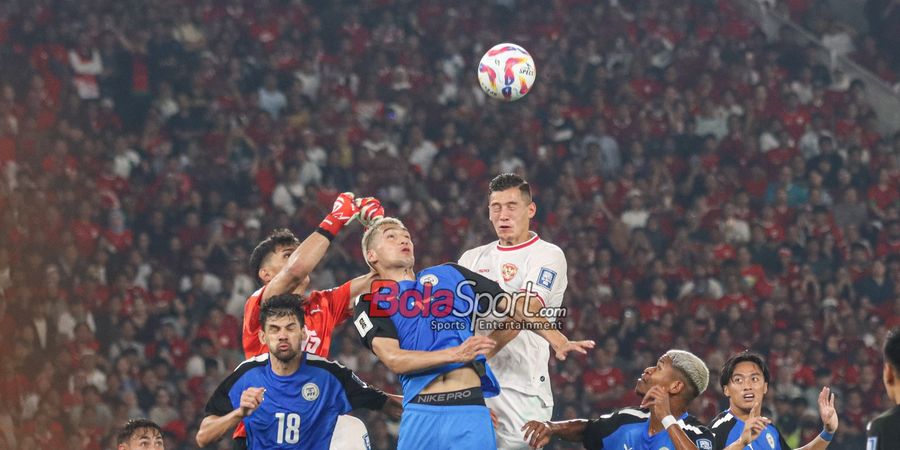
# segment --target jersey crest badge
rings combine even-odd
[[[309,383],[305,384],[302,388],[301,391],[303,398],[308,401],[313,401],[318,398],[320,393],[319,388],[315,383]]]
[[[697,446],[698,450],[712,450],[713,446],[711,440],[703,438],[696,441]]]
[[[773,449],[775,448],[775,443],[774,438],[771,433],[767,432],[766,435],[766,440],[770,447]]]
[[[423,276],[419,279],[419,283],[422,285],[430,284],[434,286],[438,284],[439,280],[437,276],[433,274],[428,274]]]
[[[537,284],[549,290],[551,290],[556,278],[557,274],[555,271],[549,269],[544,267],[539,273]]]
[[[514,264],[510,263],[506,263],[502,265],[501,271],[502,277],[505,282],[508,282],[514,278],[517,273],[518,267]]]

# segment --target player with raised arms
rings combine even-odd
[[[345,192],[336,197],[332,210],[321,222],[318,228],[301,243],[288,229],[277,230],[257,245],[251,254],[250,262],[251,268],[263,286],[251,295],[245,303],[242,332],[242,342],[245,355],[248,359],[269,351],[258,337],[260,332],[259,309],[272,296],[288,293],[303,294],[309,284],[309,275],[324,256],[333,238],[351,221],[357,219],[364,227],[383,215],[383,209],[377,199],[371,197],[356,199],[353,193]],[[367,290],[374,274],[370,273],[356,278],[332,289],[310,292],[302,297],[306,320],[306,338],[304,350],[324,358],[328,357],[334,328],[352,315],[351,299]],[[357,418],[350,416],[341,416],[338,422],[340,432],[336,433],[333,448],[341,450],[368,450],[368,434],[365,424]],[[245,435],[240,425],[234,435],[239,449]]]
[[[500,388],[485,358],[498,344],[488,336],[475,336],[472,330],[475,313],[490,313],[491,299],[501,300],[493,305],[498,312],[509,305],[509,295],[496,283],[456,264],[439,265],[414,273],[414,247],[409,232],[397,218],[385,218],[376,222],[363,236],[362,249],[367,262],[377,273],[380,280],[373,283],[373,292],[364,296],[355,306],[354,323],[363,341],[391,371],[399,375],[403,391],[404,412],[401,420],[398,450],[445,449],[496,449],[495,435],[488,408],[484,405],[484,398],[496,395]],[[584,353],[595,344],[591,341],[570,341],[543,318],[527,315],[522,307],[512,308],[512,319],[506,322],[533,325],[530,329],[549,341],[558,358],[563,359],[572,351]],[[525,304],[514,300],[512,306]]]

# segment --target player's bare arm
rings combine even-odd
[[[377,357],[393,372],[397,374],[409,374],[453,363],[473,361],[477,355],[486,355],[495,346],[495,342],[486,336],[472,336],[461,345],[437,351],[418,351],[401,349],[398,340],[393,338],[377,337],[372,340],[372,348]]]
[[[539,448],[548,444],[551,440],[554,437],[571,442],[579,442],[583,441],[584,433],[589,421],[582,419],[578,419],[569,421],[553,422],[528,421],[522,429],[525,439],[532,448]]]
[[[264,400],[265,389],[260,387],[250,387],[243,391],[240,401],[240,405],[228,414],[224,416],[208,415],[202,421],[196,437],[196,441],[199,447],[204,447],[219,440],[226,434],[230,434],[240,421],[254,412]]]
[[[594,348],[595,344],[594,340],[575,341],[571,341],[562,333],[559,330],[551,329],[549,321],[545,317],[540,317],[534,314],[525,314],[525,308],[527,304],[530,312],[534,312],[539,311],[542,306],[537,298],[526,292],[521,292],[513,299],[514,305],[514,314],[511,320],[517,321],[528,322],[537,325],[530,330],[540,336],[548,342],[559,360],[566,360],[568,353],[573,351],[582,354],[586,354],[588,350]],[[504,308],[501,301],[498,307]],[[509,342],[510,338],[505,342]]]

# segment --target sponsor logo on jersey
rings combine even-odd
[[[870,437],[867,439],[867,443],[866,450],[876,450],[877,448],[877,444],[878,438],[876,437]]]
[[[310,382],[305,384],[302,388],[301,391],[303,398],[308,401],[313,401],[318,398],[320,393],[319,388],[315,383]]]
[[[502,277],[506,283],[514,278],[517,273],[518,267],[514,264],[510,263],[506,263],[502,265],[501,271]]]
[[[696,441],[697,446],[699,450],[712,450],[713,448],[712,441],[704,438],[705,439],[700,439]]]
[[[557,276],[556,272],[550,269],[543,267],[540,271],[538,277],[537,284],[549,290],[551,290]]]

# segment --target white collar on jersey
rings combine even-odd
[[[524,242],[516,245],[510,246],[505,246],[501,245],[498,240],[497,249],[501,251],[512,251],[521,249],[529,246],[536,242],[540,239],[538,235],[535,232],[531,231],[529,233],[531,237]]]

